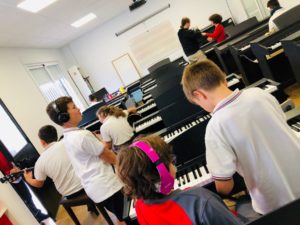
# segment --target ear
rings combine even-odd
[[[198,89],[192,92],[193,96],[197,98],[198,99],[207,99],[207,97],[205,93],[206,92],[204,92],[200,89]]]
[[[45,140],[40,139],[40,144],[41,142],[42,147],[44,147],[44,148],[48,145],[47,142],[43,141]]]

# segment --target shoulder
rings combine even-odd
[[[202,187],[196,187],[198,186],[176,193],[177,194],[173,197],[178,199],[185,198],[189,199],[189,201],[192,201],[193,199],[197,201],[200,200],[204,203],[208,201],[209,199],[214,198],[219,198],[217,195],[206,189]]]

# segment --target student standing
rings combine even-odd
[[[95,202],[98,207],[103,206],[113,213],[114,213],[118,220],[118,225],[124,225],[123,216],[124,197],[122,193],[122,185],[115,174],[111,164],[116,164],[116,156],[111,150],[107,148],[89,131],[80,129],[77,127],[82,118],[80,111],[73,102],[72,98],[64,96],[66,97],[61,97],[50,103],[47,107],[47,112],[51,120],[64,128],[64,137],[63,141],[72,164],[77,175],[80,179],[83,187],[88,196]]]
[[[224,28],[221,22],[222,22],[222,16],[218,14],[214,14],[209,17],[209,21],[212,23],[215,28],[213,33],[209,33],[203,32],[202,35],[208,37],[207,40],[210,41],[216,41],[218,43],[223,41],[226,37],[225,33]]]
[[[181,21],[181,25],[179,30],[178,32],[178,36],[184,52],[185,54],[188,58],[191,63],[195,62],[199,60],[203,60],[206,59],[206,55],[198,48],[200,48],[199,44],[199,40],[202,37],[200,31],[189,29],[190,27],[190,19],[186,17],[183,17]]]
[[[241,91],[238,90],[232,91],[227,87],[225,75],[212,61],[207,60],[186,67],[182,79],[183,90],[187,98],[192,102],[200,106],[213,114],[207,126],[205,138],[207,166],[215,181],[217,191],[224,194],[228,194],[232,190],[234,183],[232,176],[237,171],[244,179],[252,200],[253,209],[258,213],[265,214],[300,197],[300,179],[297,178],[300,171],[300,143],[288,125],[284,114],[278,102],[273,96],[259,88],[251,88]]]

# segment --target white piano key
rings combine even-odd
[[[146,93],[155,88],[159,85],[156,84],[142,91],[145,93]]]
[[[227,83],[228,87],[232,86],[240,82],[238,78],[235,78],[233,79],[228,82]]]
[[[247,45],[245,46],[241,48],[240,47],[240,51],[244,51],[250,48],[251,46],[252,45]]]

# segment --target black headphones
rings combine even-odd
[[[56,101],[54,101],[52,105],[52,107],[57,114],[57,118],[58,122],[63,123],[67,122],[68,120],[69,122],[70,117],[69,113],[65,112],[61,112],[58,107],[56,103]]]

